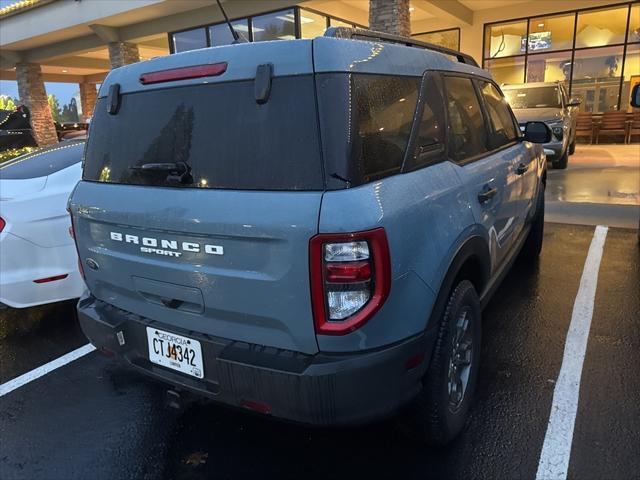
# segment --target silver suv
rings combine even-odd
[[[568,162],[568,157],[575,152],[575,141],[577,114],[580,101],[577,97],[569,99],[565,85],[560,81],[554,82],[540,82],[523,84],[503,85],[502,89],[522,129],[530,121],[541,121],[546,123],[552,131],[553,135],[552,141],[544,145],[544,150],[548,160],[552,161],[553,168],[566,169]]]

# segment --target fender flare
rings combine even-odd
[[[472,259],[480,267],[480,271],[475,279],[471,280],[476,288],[479,297],[481,297],[484,290],[489,282],[491,271],[491,260],[488,246],[486,240],[481,236],[476,234],[466,239],[462,245],[458,248],[450,261],[439,288],[437,292],[436,300],[427,324],[427,330],[438,328],[439,320],[443,313],[450,293],[456,280],[463,269],[468,260]]]

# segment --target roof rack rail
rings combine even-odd
[[[328,37],[367,40],[376,40],[387,43],[392,43],[421,48],[438,52],[456,58],[458,62],[467,64],[472,66],[479,67],[476,61],[469,55],[456,50],[451,49],[437,45],[401,36],[365,29],[345,27],[329,27],[323,36]]]

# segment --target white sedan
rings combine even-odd
[[[66,210],[68,197],[81,176],[81,163],[85,141],[67,141],[16,158],[0,165],[0,306],[22,308],[76,298],[80,296],[85,286],[78,269],[77,253],[70,232],[70,217]]]

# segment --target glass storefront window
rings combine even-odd
[[[485,57],[490,59],[508,56],[515,56],[526,52],[527,20],[488,26],[485,29]]]
[[[630,99],[631,91],[636,84],[640,84],[640,44],[628,45],[624,68],[624,76],[621,97],[621,110],[626,110],[631,111]]]
[[[522,56],[503,59],[487,60],[484,67],[490,70],[495,80],[499,84],[516,84],[524,82],[525,61],[525,57]]]
[[[529,55],[527,59],[527,82],[544,82],[561,81],[566,82],[567,87],[570,80],[571,72],[571,51],[567,52]]]
[[[528,45],[529,53],[562,50],[573,48],[573,41],[575,21],[575,14],[562,15],[533,18],[530,20]]]
[[[178,53],[201,48],[206,48],[207,46],[206,30],[202,28],[201,28],[175,33],[173,35],[173,49],[175,53]]]
[[[356,26],[354,24],[345,22],[334,18],[330,18],[330,26],[333,27],[347,27],[352,28]]]
[[[264,15],[258,16],[252,18],[253,41],[284,40],[295,39],[295,18],[294,9],[290,9]]]
[[[623,47],[609,47],[575,51],[573,79],[571,96],[582,98],[581,110],[596,112],[603,112],[617,109],[622,68]]]
[[[327,27],[327,17],[304,9],[300,9],[300,18],[301,38],[313,38],[324,35]]]
[[[234,42],[233,36],[226,22],[209,27],[209,30],[211,42],[211,46],[215,46],[228,45]],[[231,22],[235,30],[240,37],[240,41],[249,41],[248,19],[242,19]]]
[[[435,32],[429,32],[420,34],[412,35],[412,38],[437,45],[456,50],[460,49],[459,41],[460,37],[460,30],[456,28],[454,29],[446,30]]]
[[[629,26],[628,42],[640,42],[640,4],[632,5]]]
[[[612,9],[603,9],[578,12],[577,28],[576,35],[576,48],[602,46],[620,43],[624,43],[625,39],[628,10],[628,6],[625,6]]]

